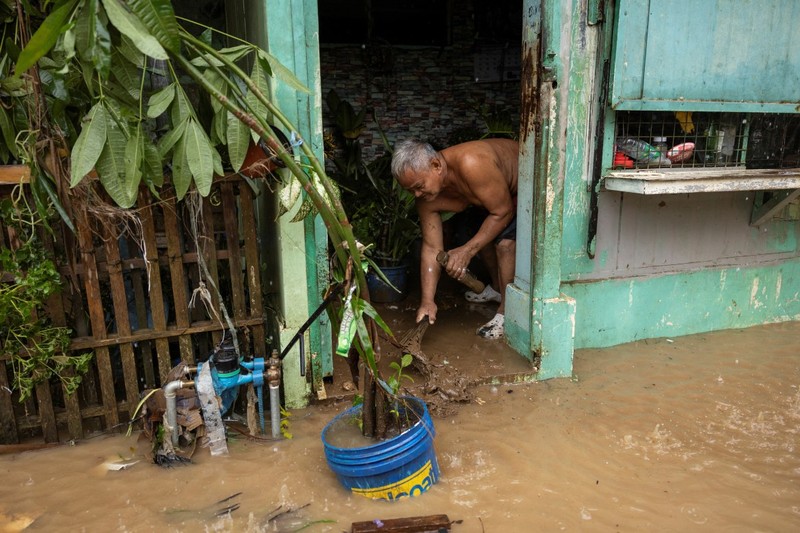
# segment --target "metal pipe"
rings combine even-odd
[[[270,398],[271,424],[272,432],[272,437],[277,440],[281,435],[280,428],[280,402],[279,385],[273,385],[271,382],[269,386]]]
[[[167,428],[171,433],[171,438],[173,446],[178,445],[177,418],[176,391],[181,388],[195,385],[193,381],[183,381],[177,380],[168,383],[163,387],[166,403],[166,422]]]

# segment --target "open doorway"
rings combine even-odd
[[[373,178],[382,170],[391,182],[388,168],[374,163],[386,158],[386,142],[392,145],[408,138],[417,138],[439,149],[472,140],[492,137],[519,138],[523,0],[411,1],[319,0],[321,81],[323,124],[328,168],[334,176],[348,163],[366,164]],[[461,285],[442,275],[437,293],[440,311],[437,330],[448,313],[456,317],[452,329],[466,345],[452,344],[462,354],[475,348],[492,349],[489,345],[476,345],[475,329],[492,317],[497,304],[483,306],[493,314],[467,317],[458,313],[469,312]],[[386,310],[399,333],[413,324],[418,297],[419,246],[409,246],[410,295]],[[500,364],[495,368],[473,368],[466,362],[467,371],[490,375],[530,371],[531,365],[500,341],[492,345],[513,368]],[[470,238],[465,212],[444,221],[445,248],[455,248]],[[469,267],[486,283],[491,276],[477,257]],[[330,102],[347,103],[345,116],[335,112]],[[425,337],[435,349],[437,345],[430,331]]]

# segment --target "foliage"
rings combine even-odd
[[[366,110],[355,111],[350,103],[340,98],[332,89],[325,97],[335,123],[339,139],[333,162],[336,168],[335,178],[342,189],[342,201],[349,213],[355,235],[364,244],[373,245],[372,254],[376,261],[384,266],[398,264],[408,252],[412,244],[420,235],[414,197],[394,180],[391,173],[392,146],[379,127],[384,146],[384,153],[369,162],[363,161],[360,137],[365,128]]]
[[[0,204],[0,211],[4,225],[13,227],[22,244],[14,249],[3,247],[0,251],[0,271],[13,277],[13,281],[0,283],[0,314],[3,318],[0,328],[0,354],[10,359],[14,373],[14,387],[20,391],[20,403],[29,397],[36,386],[54,376],[61,380],[67,394],[74,393],[81,381],[81,374],[87,372],[92,353],[75,356],[66,355],[70,341],[71,329],[52,325],[44,313],[49,298],[61,291],[60,276],[53,262],[47,255],[35,231],[35,216],[22,201],[15,203],[7,197]]]
[[[379,376],[368,319],[388,331],[388,327],[360,294],[367,292],[362,260],[337,188],[297,129],[271,101],[269,78],[276,78],[297,91],[309,91],[283,66],[263,49],[229,35],[223,36],[240,44],[218,49],[209,30],[197,37],[184,28],[169,0],[18,0],[0,0],[3,46],[0,56],[0,162],[18,161],[31,166],[31,186],[40,214],[54,205],[58,209],[64,196],[88,179],[99,181],[113,201],[124,209],[133,205],[140,185],[147,185],[156,196],[172,188],[179,199],[192,189],[206,196],[216,174],[224,174],[224,164],[238,172],[251,139],[260,138],[287,170],[280,193],[285,204],[305,196],[303,215],[318,213],[326,225],[333,255],[331,274],[336,282],[346,284],[348,297],[341,307],[353,316],[353,345],[372,376]],[[287,149],[276,136],[273,125],[290,132],[297,155]],[[378,379],[386,395],[393,392]],[[61,215],[69,225],[69,218],[62,209]],[[252,65],[247,73],[241,65]]]
[[[404,373],[404,370],[412,364],[413,360],[413,355],[407,353],[402,355],[400,362],[392,361],[389,366],[394,370],[394,374],[389,377],[388,384],[395,394],[399,393],[403,378],[413,382],[413,378]]]

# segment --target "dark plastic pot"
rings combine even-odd
[[[397,266],[391,266],[381,267],[382,272],[395,288],[387,284],[374,272],[370,270],[367,274],[367,282],[371,301],[379,303],[389,303],[402,301],[407,295],[408,273],[406,264]]]

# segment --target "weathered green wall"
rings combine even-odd
[[[700,271],[658,276],[650,278],[623,279],[567,284],[563,289],[577,301],[575,348],[605,347],[640,339],[677,336],[710,331],[747,327],[767,323],[800,319],[800,257],[777,265],[746,268],[705,269]]]
[[[507,294],[507,336],[509,344],[527,358],[539,358],[541,380],[570,373],[573,349],[610,346],[645,338],[666,337],[800,319],[800,250],[797,223],[771,222],[761,229],[748,226],[753,194],[651,198],[647,201],[624,194],[594,197],[597,139],[604,138],[599,124],[607,124],[602,79],[604,57],[609,58],[613,1],[608,3],[604,20],[595,16],[596,1],[525,0],[526,16],[541,15],[541,42],[537,23],[526,17],[523,35],[526,51],[538,52],[539,68],[523,68],[523,116],[518,223],[531,227],[531,242],[518,238],[517,275]],[[598,203],[599,220],[596,236],[589,235],[593,200]],[[641,252],[644,246],[654,249],[650,256]]]
[[[274,56],[311,90],[311,94],[300,93],[283,83],[276,80],[272,85],[273,95],[283,113],[299,128],[299,134],[311,145],[317,157],[322,157],[318,24],[316,0],[248,0],[226,5],[228,24],[234,32],[263,47]],[[320,303],[327,278],[327,233],[319,217],[308,219],[303,223],[290,222],[295,212],[290,212],[275,220],[275,197],[264,187],[261,201],[259,235],[265,260],[278,269],[281,274],[272,281],[278,284],[283,318],[280,334],[280,345],[285,346]],[[299,348],[296,344],[283,361],[284,400],[288,407],[295,408],[307,405],[312,387],[311,379],[300,375]],[[322,363],[314,368],[316,378],[331,367],[331,331],[327,316],[323,315],[306,334],[306,360]]]

